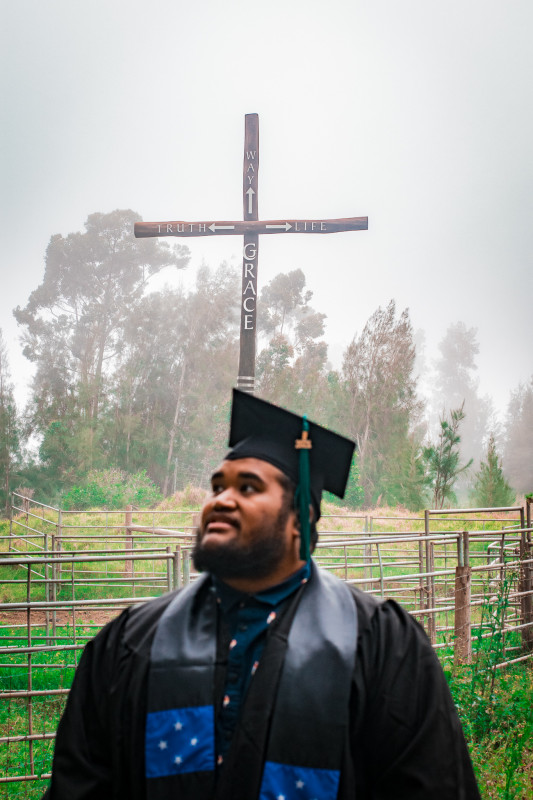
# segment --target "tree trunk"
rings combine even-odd
[[[167,456],[163,494],[166,498],[168,491],[168,487],[170,479],[171,468],[174,444],[178,428],[179,413],[183,391],[184,380],[186,368],[185,358],[182,363],[180,378],[173,422],[169,438],[169,446]]]

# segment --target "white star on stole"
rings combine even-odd
[[[167,742],[163,740],[161,740],[158,745],[158,746],[161,751],[167,749]]]

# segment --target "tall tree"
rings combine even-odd
[[[515,503],[515,494],[504,476],[500,459],[497,452],[494,434],[491,433],[487,448],[486,460],[482,461],[479,469],[475,476],[474,489],[471,497],[477,507],[506,507]]]
[[[0,500],[7,514],[9,509],[10,493],[13,478],[16,473],[16,469],[20,460],[20,435],[19,424],[12,386],[10,379],[7,349],[0,329],[0,483]]]
[[[458,408],[463,405],[465,417],[461,427],[461,435],[460,452],[463,459],[472,459],[477,465],[483,456],[487,431],[491,428],[493,411],[490,398],[479,396],[476,359],[479,353],[479,346],[476,328],[468,328],[462,321],[451,325],[439,345],[440,355],[436,365],[435,404],[440,413],[445,408]]]
[[[174,474],[185,475],[199,483],[210,458],[221,458],[220,432],[216,423],[229,399],[230,389],[235,377],[237,356],[237,313],[238,275],[224,265],[214,272],[204,266],[198,271],[195,288],[166,290],[147,295],[131,317],[126,327],[120,367],[115,373],[107,424],[113,462],[131,472],[145,467],[166,495],[174,486]]]
[[[259,326],[261,333],[268,335],[282,335],[287,326],[292,327],[306,310],[309,302],[312,297],[312,292],[305,289],[306,281],[304,273],[300,268],[286,273],[280,273],[271,280],[262,290],[258,306],[259,312]]]
[[[503,458],[506,473],[513,488],[517,491],[524,494],[533,491],[533,375],[527,384],[521,385],[512,393],[507,412],[506,427],[506,437]]]
[[[302,413],[307,413],[323,420],[327,419],[328,387],[327,345],[323,339],[325,315],[313,309],[309,304],[313,293],[306,289],[305,275],[299,268],[286,274],[281,273],[274,277],[263,289],[258,306],[258,324],[261,340],[267,339],[268,343],[260,352],[257,361],[258,388],[262,396],[269,400]]]
[[[472,465],[472,458],[468,463],[461,464],[459,427],[465,418],[464,407],[460,407],[450,411],[449,419],[443,416],[440,422],[440,431],[437,443],[428,445],[424,450],[424,456],[427,462],[428,480],[433,492],[433,504],[435,508],[442,508],[446,500],[456,502],[454,487],[459,476],[467,470]]]
[[[44,436],[44,453],[51,466],[53,453],[59,440],[79,451],[72,456],[73,468],[85,469],[98,465],[94,460],[101,404],[106,390],[105,380],[123,345],[124,327],[135,305],[141,298],[150,277],[167,266],[184,267],[188,261],[188,249],[180,246],[171,247],[165,242],[155,239],[135,240],[132,225],[141,218],[131,210],[118,210],[108,214],[96,213],[88,217],[84,232],[53,236],[47,248],[44,279],[40,286],[32,292],[25,307],[15,309],[14,314],[23,331],[24,355],[38,365],[33,386],[32,416],[35,429]]]
[[[411,468],[412,456],[406,457],[406,452],[415,453],[417,448],[415,428],[420,409],[416,396],[416,381],[413,375],[415,353],[412,328],[407,308],[397,317],[395,304],[392,300],[384,310],[380,306],[367,322],[360,336],[354,338],[344,354],[343,369],[343,386],[345,394],[344,431],[357,441],[361,481],[365,494],[365,505],[371,505],[379,500],[397,502],[413,505],[412,490],[406,491],[408,472]],[[391,473],[396,476],[394,491],[390,479]],[[417,501],[422,501],[422,494]]]

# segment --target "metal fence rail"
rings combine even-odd
[[[0,689],[0,796],[18,796],[23,786],[27,797],[39,797],[49,776],[55,731],[81,651],[88,640],[122,609],[189,583],[196,578],[190,559],[196,522],[194,513],[141,511],[68,513],[15,496],[9,536],[0,537]],[[441,659],[463,663],[472,659],[472,653],[492,642],[497,621],[500,660],[492,668],[501,668],[533,657],[533,561],[530,505],[525,509],[480,509],[474,524],[471,509],[425,513],[423,517],[374,517],[354,514],[325,516],[321,521],[320,540],[313,557],[324,568],[369,593],[397,600],[424,626]]]

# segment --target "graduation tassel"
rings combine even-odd
[[[303,423],[302,438],[295,441],[295,449],[299,450],[299,483],[296,492],[295,500],[297,509],[299,513],[300,531],[300,559],[307,562],[310,557],[310,521],[309,521],[311,498],[310,483],[310,460],[309,451],[312,447],[312,443],[309,437],[309,423],[306,415],[303,415]]]

